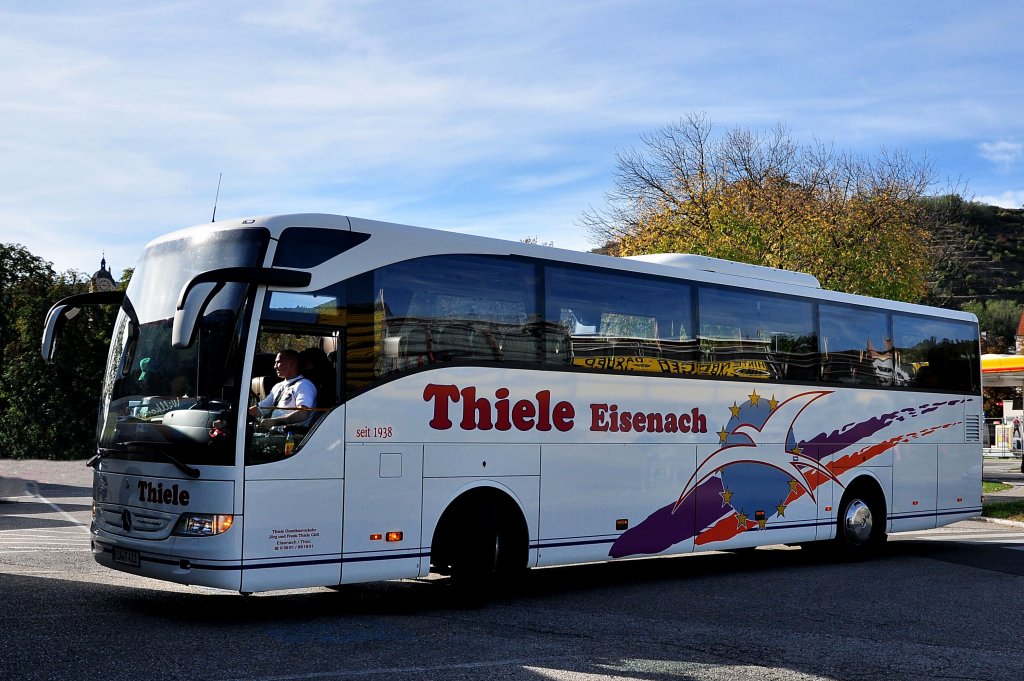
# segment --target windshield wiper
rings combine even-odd
[[[149,441],[128,441],[123,443],[125,447],[138,446],[143,446],[160,454],[180,470],[191,477],[196,478],[200,477],[201,473],[199,470],[179,460],[170,454],[157,443]]]
[[[159,453],[179,469],[191,477],[196,478],[200,477],[201,473],[199,470],[180,461],[168,453],[157,444],[149,441],[131,441],[123,443],[122,448],[102,447],[97,447],[97,453],[86,462],[86,466],[97,469],[100,461],[111,453],[120,452],[127,452],[128,446],[144,446],[148,449]]]
[[[170,454],[157,443],[150,441],[128,441],[123,443],[121,448],[97,448],[97,454],[88,461],[85,465],[95,468],[102,459],[110,453],[119,452],[127,452],[127,447],[144,447],[149,451],[157,452],[170,462],[181,471],[193,478],[198,478],[202,474],[199,470],[179,460]]]
[[[100,461],[110,453],[120,451],[119,449],[109,448],[97,447],[97,453],[86,462],[86,466],[97,469]]]

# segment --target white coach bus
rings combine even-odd
[[[61,325],[82,304],[120,303],[102,390],[94,480],[93,554],[104,566],[158,579],[246,592],[447,574],[473,587],[523,568],[778,544],[830,542],[851,554],[869,553],[891,532],[933,528],[981,513],[981,404],[978,324],[971,314],[825,291],[812,276],[674,253],[623,259],[345,217],[309,213],[213,223],[170,234],[147,245],[126,292],[86,294],[56,303],[44,328],[43,355],[52,360]],[[273,360],[283,351],[297,351],[302,374],[315,388],[315,399],[252,410],[279,379]]]

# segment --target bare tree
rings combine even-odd
[[[927,159],[917,160],[907,152],[882,149],[873,159],[844,152],[816,140],[810,144],[797,143],[782,124],[766,132],[735,128],[716,135],[705,114],[692,114],[641,138],[642,147],[618,154],[614,188],[607,192],[605,208],[585,210],[580,221],[593,240],[608,247],[608,252],[623,255],[670,250],[680,250],[811,272],[827,285],[845,290],[914,299],[925,295],[928,236],[920,227],[921,198],[933,180],[933,169]]]

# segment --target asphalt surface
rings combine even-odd
[[[243,596],[147,580],[98,567],[88,549],[90,473],[81,462],[0,462],[0,680],[15,681],[34,679],[240,679],[251,681],[342,679],[560,679],[570,681],[713,679],[974,679],[1019,681],[1024,675],[1024,527],[967,521],[936,530],[891,537],[882,557],[863,563],[839,563],[797,548],[771,547],[740,553],[712,553],[678,558],[598,564],[532,571],[522,584],[476,609],[458,606],[445,579],[411,580]],[[1006,466],[986,466],[985,477],[1024,485],[1024,476]]]

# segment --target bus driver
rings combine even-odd
[[[274,365],[277,374],[282,380],[273,386],[269,394],[257,405],[249,408],[250,416],[261,417],[270,409],[270,415],[259,419],[258,428],[264,431],[274,426],[291,424],[300,425],[306,424],[310,416],[310,410],[315,407],[317,390],[314,384],[299,373],[299,354],[293,350],[282,350],[276,357]]]

